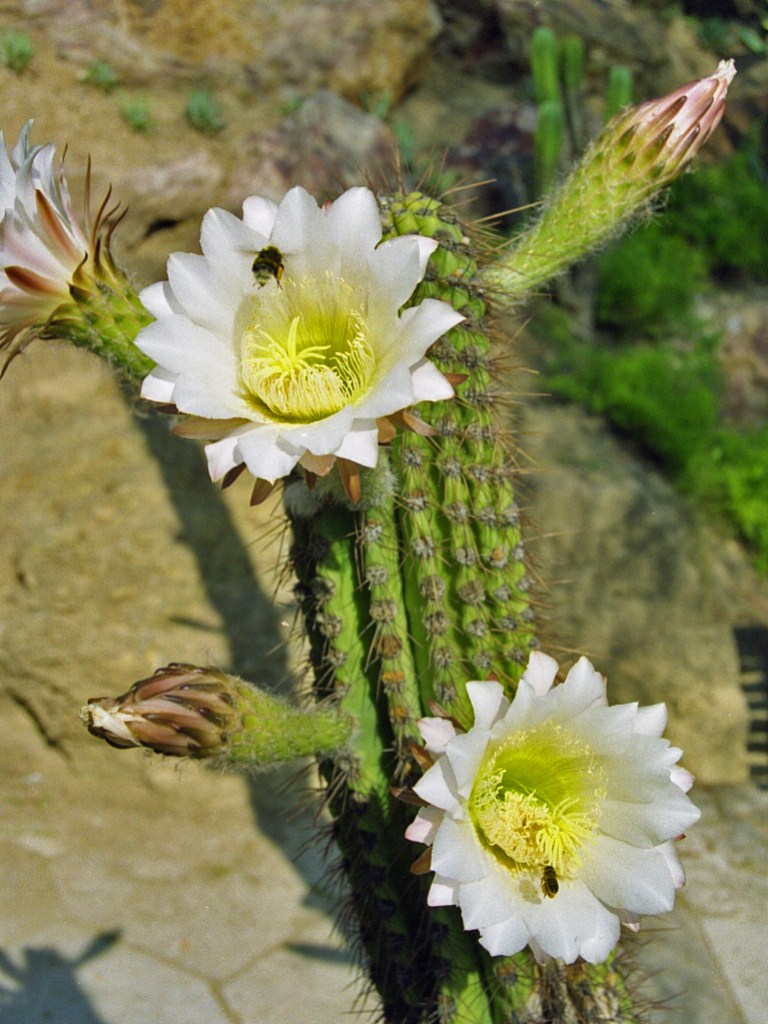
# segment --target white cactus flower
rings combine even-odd
[[[77,269],[85,260],[89,247],[89,240],[74,214],[61,161],[56,159],[54,145],[31,146],[29,138],[32,121],[27,121],[16,144],[9,156],[0,132],[0,348],[10,348],[13,356],[26,342],[26,332],[40,333],[51,315],[70,300],[70,285]]]
[[[157,320],[140,333],[136,345],[158,363],[143,383],[142,395],[195,417],[183,431],[213,442],[205,447],[211,476],[215,481],[245,465],[257,480],[273,483],[300,465],[311,474],[325,475],[337,460],[368,468],[376,465],[379,441],[393,434],[387,418],[419,402],[449,398],[453,392],[450,383],[425,356],[429,346],[463,318],[447,304],[429,298],[413,308],[402,309],[423,276],[435,242],[415,235],[381,241],[382,230],[375,197],[367,188],[353,188],[321,208],[303,188],[293,188],[278,205],[255,195],[244,202],[242,220],[221,209],[210,210],[203,219],[200,255],[174,253],[168,261],[168,280],[145,289],[140,298]]]
[[[584,657],[577,662],[562,685],[552,686],[559,666],[550,656],[534,651],[511,704],[497,682],[469,682],[466,688],[476,716],[472,730],[459,734],[448,720],[425,719],[422,731],[428,750],[437,759],[413,789],[426,803],[406,832],[407,839],[431,845],[431,868],[435,873],[427,898],[430,906],[459,905],[466,930],[479,929],[481,943],[492,955],[511,955],[529,945],[538,959],[605,961],[618,940],[621,921],[636,929],[638,915],[669,911],[684,875],[672,842],[697,820],[700,813],[685,794],[694,779],[676,764],[682,753],[660,737],[668,718],[663,704],[641,709],[635,704],[608,706],[604,679]]]

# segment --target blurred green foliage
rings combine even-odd
[[[691,331],[694,321],[692,310],[695,295],[705,289],[709,275],[731,278],[745,277],[762,282],[768,281],[768,178],[752,146],[719,165],[699,169],[683,177],[672,188],[666,209],[662,217],[638,229],[599,257],[595,315],[596,324],[624,336],[660,337],[676,330]]]
[[[185,117],[189,125],[198,132],[211,136],[220,132],[226,126],[221,105],[209,88],[201,87],[194,90],[190,95],[185,108]]]
[[[88,67],[82,77],[82,81],[108,94],[112,92],[119,84],[119,77],[117,73],[106,60],[95,60]]]
[[[720,371],[717,355],[717,337],[700,332],[683,348],[670,342],[625,343],[609,347],[574,338],[565,312],[550,306],[542,315],[537,330],[546,334],[551,355],[543,375],[546,388],[556,396],[580,403],[591,411],[602,415],[620,431],[630,436],[645,454],[657,460],[696,503],[733,528],[754,548],[757,566],[768,573],[768,428],[742,433],[721,424]]]
[[[119,105],[120,114],[126,122],[134,131],[142,133],[150,133],[155,128],[155,122],[149,101],[143,97],[130,97],[122,100]]]
[[[30,36],[25,32],[14,29],[10,29],[0,34],[0,62],[18,75],[23,73],[32,60],[36,52],[34,44]]]

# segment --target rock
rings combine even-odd
[[[302,185],[318,197],[335,196],[341,188],[369,182],[379,172],[390,173],[394,166],[397,148],[391,129],[380,120],[333,93],[323,90],[308,98],[293,115],[288,117],[272,130],[251,136],[246,142],[242,156],[231,176],[228,188],[228,201],[233,208],[239,207],[244,197],[256,193],[278,201],[291,186]]]
[[[733,784],[747,780],[747,710],[739,679],[739,665],[733,630],[737,624],[756,619],[745,593],[765,591],[736,545],[700,523],[668,481],[618,443],[603,422],[575,407],[540,401],[525,405],[523,446],[538,465],[531,490],[532,542],[529,547],[542,580],[555,582],[542,594],[546,621],[542,635],[543,650],[586,653],[607,677],[611,702],[667,703],[671,719],[666,735],[685,752],[684,764],[705,784]]]
[[[719,347],[720,362],[723,379],[723,408],[725,423],[740,430],[761,429],[768,420],[768,289],[762,287],[745,293],[744,289],[731,293],[722,290],[706,302],[706,319],[721,327],[723,332]]]
[[[94,4],[88,0],[71,0],[67,4],[39,3],[33,13],[66,58],[84,67],[104,55],[126,83],[152,85],[167,80],[208,78],[217,84],[237,84],[257,92],[290,86],[305,92],[327,87],[353,98],[363,93],[400,95],[421,78],[431,46],[442,24],[432,0],[341,0],[332,4],[298,0],[232,5],[215,0],[197,0],[193,5],[164,0],[149,4],[109,2]]]

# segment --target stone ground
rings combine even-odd
[[[282,538],[275,509],[248,510],[245,485],[213,498],[194,445],[169,440],[154,418],[137,419],[105,368],[85,354],[37,346],[14,364],[0,387],[0,681],[0,1024],[328,1024],[346,1019],[359,991],[350,959],[331,926],[337,896],[323,883],[321,850],[306,803],[306,788],[289,775],[222,776],[198,764],[177,766],[135,751],[115,751],[87,736],[77,720],[77,709],[88,697],[117,692],[171,660],[221,664],[255,680],[278,685],[288,676],[283,639],[292,616],[289,594],[264,571],[276,559]],[[672,1024],[763,1024],[764,969],[768,954],[763,914],[768,894],[768,794],[745,784],[698,787],[694,793],[705,814],[684,844],[683,857],[690,881],[669,919],[650,922],[636,956],[651,975],[646,992],[663,1003],[655,1019]]]

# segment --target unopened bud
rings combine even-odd
[[[501,303],[511,306],[615,235],[632,217],[648,207],[649,200],[687,167],[722,119],[729,84],[737,71],[732,60],[721,62],[713,75],[681,87],[668,95],[620,112],[610,121],[563,184],[546,201],[539,219],[517,239],[484,274],[484,283],[497,290]]]
[[[203,668],[182,664],[172,664],[157,670],[152,677],[139,681],[125,693],[115,698],[93,698],[84,706],[80,715],[90,732],[116,747],[145,747],[166,755],[197,758],[216,757],[226,762],[265,766],[314,755],[332,757],[343,750],[353,730],[353,720],[330,709],[299,709],[251,684],[213,668]]]
[[[650,194],[679,175],[699,151],[722,119],[728,88],[736,73],[734,60],[721,61],[714,75],[687,84],[664,97],[646,102],[618,114],[607,126],[602,136],[600,150],[610,151],[616,138],[615,156],[633,175],[640,173],[646,194]]]
[[[180,664],[172,664],[156,671],[152,677],[137,682],[126,693],[114,698],[92,698],[82,710],[81,715],[90,732],[117,747],[145,746],[165,755],[203,757],[219,753],[226,740],[227,733],[237,716],[234,697],[227,687],[227,678],[223,672]]]

